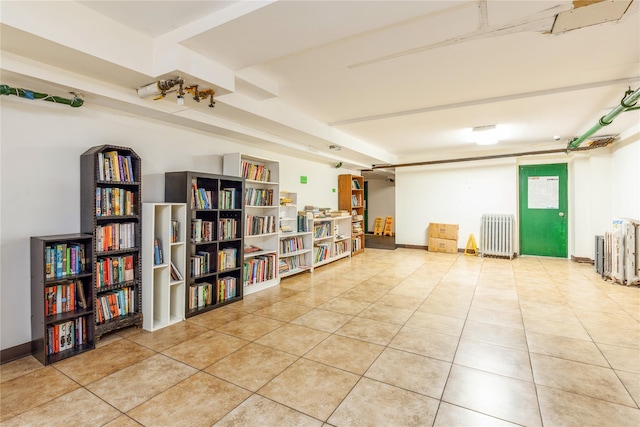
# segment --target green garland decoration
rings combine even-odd
[[[68,105],[75,108],[83,106],[83,98],[75,97],[71,99],[40,93],[25,89],[19,88],[13,88],[4,84],[0,86],[0,95],[13,95],[24,98],[33,100],[36,99],[40,99],[46,101]]]

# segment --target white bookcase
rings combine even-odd
[[[244,296],[249,294],[278,285],[280,281],[280,277],[278,273],[279,261],[279,235],[278,231],[279,207],[279,161],[272,160],[236,153],[224,154],[223,175],[245,177],[245,192],[243,196],[245,213],[244,230],[244,264],[243,272]],[[257,274],[262,271],[262,275]]]
[[[186,221],[186,203],[143,203],[142,257],[143,315],[143,329],[153,331],[181,321],[185,319],[185,288],[186,230],[189,226]],[[172,263],[178,273],[178,278],[171,278]],[[158,262],[158,257],[161,253],[161,262]]]
[[[297,197],[297,193],[282,191],[280,192],[279,241],[279,273],[282,278],[306,271],[313,271],[313,261],[312,257],[313,239],[310,223],[306,214],[298,215]]]
[[[336,217],[314,218],[310,221],[313,225],[312,231],[313,235],[313,267],[317,267],[347,257],[351,257],[351,216]]]

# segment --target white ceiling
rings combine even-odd
[[[52,88],[80,90],[87,97],[86,101],[165,120],[239,138],[278,150],[297,150],[301,155],[365,167],[372,164],[397,163],[566,147],[568,140],[581,135],[618,104],[627,89],[640,87],[640,18],[638,0],[590,2],[552,1],[359,1],[135,1],[1,2],[3,83],[47,84]],[[188,83],[216,89],[216,109],[187,99],[183,107],[177,107],[173,93],[161,101],[129,99],[137,87],[181,74]],[[472,142],[471,127],[497,124],[501,140],[496,146],[482,147]],[[619,134],[640,124],[640,111],[626,112],[595,135]],[[30,59],[94,80],[70,79],[54,72],[28,71]],[[562,25],[587,25],[570,31],[550,34],[557,16]],[[75,39],[64,21],[77,23]],[[338,153],[329,150],[330,144],[344,148]],[[120,90],[128,96],[108,95]]]

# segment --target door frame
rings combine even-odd
[[[518,256],[523,256],[520,247],[520,196],[520,166],[529,166],[553,164],[567,164],[567,213],[568,217],[567,226],[567,259],[572,259],[574,250],[573,234],[574,232],[574,213],[573,190],[574,186],[573,179],[573,159],[559,158],[535,159],[536,158],[524,159],[518,158],[515,165],[516,191],[516,204],[515,208],[517,225],[514,230],[516,247]]]

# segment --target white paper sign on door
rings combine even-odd
[[[537,177],[528,177],[528,209],[559,209],[559,176],[537,176]]]

